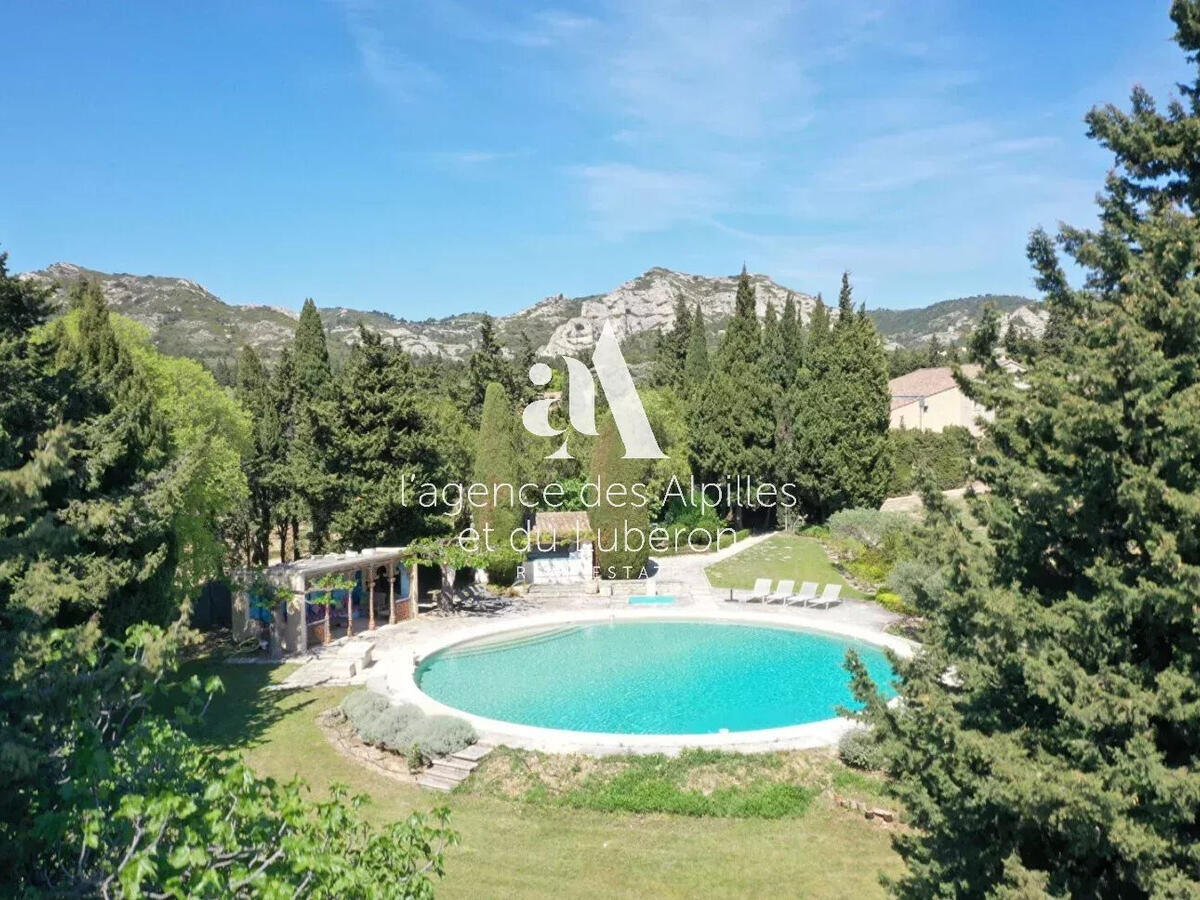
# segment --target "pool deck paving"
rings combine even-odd
[[[833,608],[821,609],[729,600],[730,591],[709,586],[704,568],[766,540],[770,535],[752,536],[721,552],[661,558],[655,576],[658,593],[676,596],[670,605],[629,605],[629,595],[644,593],[644,586],[626,585],[612,593],[586,593],[582,586],[535,589],[499,610],[427,615],[356,636],[354,641],[369,641],[371,666],[358,668],[348,676],[336,642],[316,652],[282,683],[286,687],[361,683],[398,701],[415,703],[431,714],[453,714],[472,721],[484,742],[555,752],[575,752],[603,755],[613,753],[677,753],[685,747],[701,746],[750,752],[830,746],[853,724],[838,718],[769,730],[697,735],[638,735],[585,733],[533,727],[487,719],[447,707],[420,691],[413,677],[421,659],[447,646],[505,632],[567,624],[646,620],[696,620],[813,630],[887,647],[908,657],[917,645],[885,631],[899,617],[876,604],[848,599]]]

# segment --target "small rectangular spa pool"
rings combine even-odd
[[[670,595],[635,595],[629,597],[629,605],[666,605],[675,603],[675,597]]]

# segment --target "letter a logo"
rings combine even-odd
[[[593,354],[595,377],[580,360],[564,356],[568,374],[568,418],[572,429],[581,434],[596,435],[595,406],[595,383],[597,379],[607,400],[625,448],[624,458],[643,459],[666,459],[651,428],[610,322],[606,320]],[[533,401],[523,411],[522,422],[527,431],[539,437],[553,437],[564,433],[566,428],[555,428],[549,421],[549,411],[560,399],[552,397]],[[549,383],[552,373],[548,365],[538,362],[529,369],[529,376],[533,384],[543,386]],[[564,438],[562,445],[546,459],[572,459],[568,447],[568,438]]]

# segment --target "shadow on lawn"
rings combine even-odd
[[[225,664],[218,657],[190,662],[180,670],[184,679],[194,674],[203,681],[214,675],[220,678],[224,689],[213,697],[201,722],[188,729],[196,741],[217,750],[242,750],[264,742],[268,731],[276,722],[317,701],[309,692],[277,690],[281,666],[269,664]]]

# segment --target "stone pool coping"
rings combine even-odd
[[[903,638],[860,625],[815,617],[769,617],[737,609],[670,609],[659,607],[639,609],[562,611],[513,619],[501,619],[439,635],[431,635],[415,642],[411,661],[393,660],[382,685],[394,701],[413,703],[429,714],[451,715],[468,720],[488,742],[544,752],[601,755],[625,753],[676,753],[688,747],[754,752],[830,747],[855,724],[851,720],[839,717],[778,728],[723,733],[648,735],[575,731],[532,726],[482,717],[444,704],[421,691],[414,677],[420,661],[437,651],[482,638],[552,626],[617,621],[686,621],[736,624],[814,632],[852,639],[893,650],[902,658],[910,658],[920,645]]]

